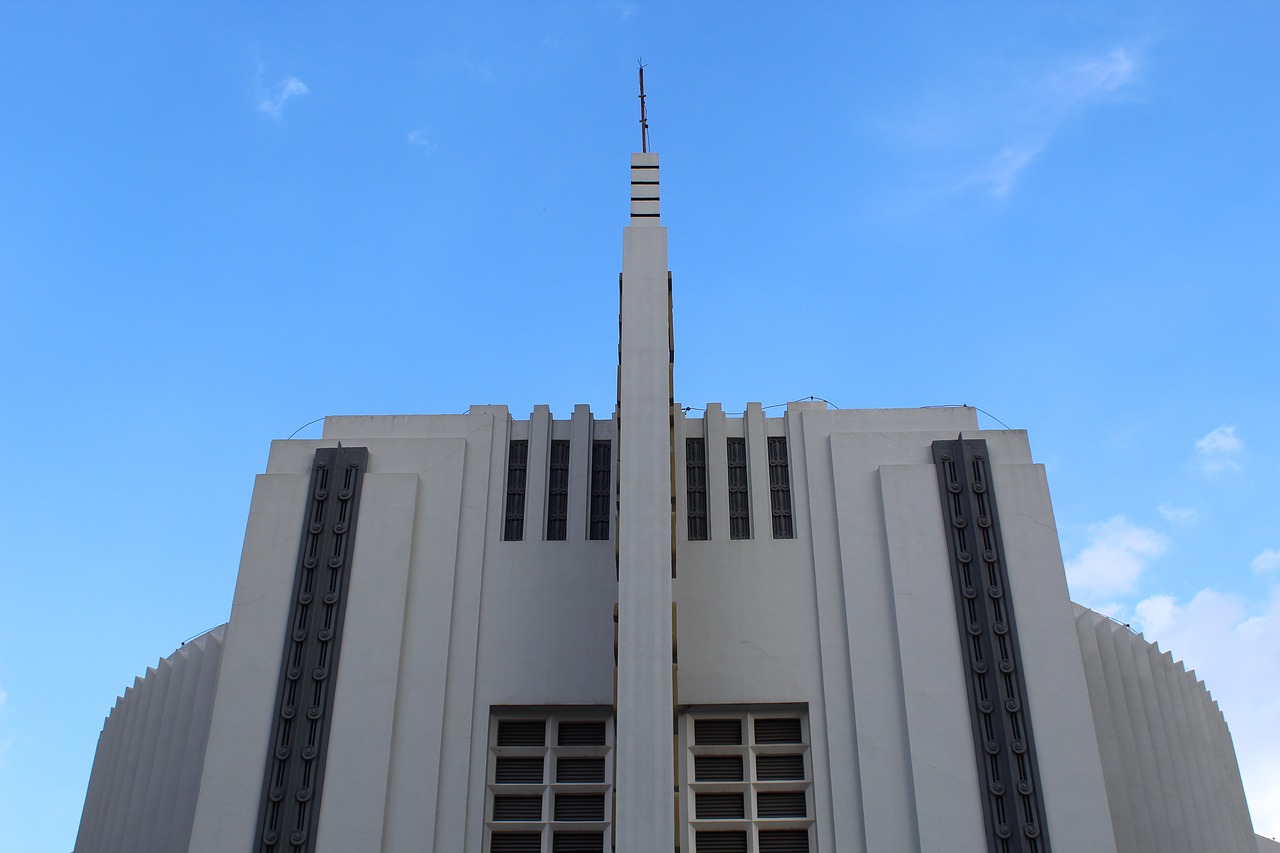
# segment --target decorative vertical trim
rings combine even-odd
[[[751,526],[749,492],[749,483],[747,469],[747,456],[744,438],[728,437],[726,441],[729,514],[730,520],[730,539],[743,540],[751,538]]]
[[[686,490],[687,538],[691,541],[704,541],[709,539],[707,500],[706,446],[704,438],[686,438]]]
[[[966,666],[976,764],[985,797],[987,838],[990,853],[1050,853],[1042,796],[1029,715],[1026,709],[1026,690],[993,487],[986,441],[961,439],[933,442],[932,449],[939,482],[962,653]]]
[[[257,846],[259,853],[307,853],[314,849],[334,690],[351,567],[362,479],[368,463],[367,448],[317,448],[313,461],[307,512],[303,524],[286,638],[276,696],[275,715],[264,777]]]
[[[794,539],[789,477],[789,465],[787,441],[785,437],[768,437],[767,442],[770,488],[772,531],[773,539]]]
[[[523,539],[528,450],[528,440],[511,440],[509,444],[505,517],[503,539],[507,541],[519,541]]]
[[[589,540],[608,540],[610,533],[611,505],[612,501],[611,482],[612,442],[608,440],[594,440],[592,446],[591,489],[588,532]]]
[[[546,536],[547,541],[564,541],[567,537],[568,495],[569,487],[570,445],[569,440],[552,440],[550,444]]]

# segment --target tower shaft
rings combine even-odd
[[[631,223],[624,231],[619,362],[618,682],[617,691],[616,850],[620,853],[651,853],[672,849],[674,826],[672,604],[672,525],[671,367],[672,361],[667,234],[659,219],[658,155],[653,153],[632,154],[631,178],[632,198]]]

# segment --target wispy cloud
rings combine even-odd
[[[275,86],[260,95],[258,106],[261,111],[275,118],[282,118],[284,105],[292,98],[310,93],[308,88],[297,76],[289,76]]]
[[[420,130],[414,130],[407,135],[407,139],[410,144],[424,148],[428,152],[436,150],[436,146],[430,139],[426,131]]]
[[[956,183],[952,191],[980,190],[996,197],[1005,197],[1011,192],[1019,178],[1049,146],[1061,126],[1091,105],[1132,82],[1138,70],[1138,60],[1128,48],[1116,48],[1104,54],[1077,60],[1044,77],[1019,99],[1015,99],[1015,106],[994,118],[1004,139],[995,152]]]
[[[1066,573],[1073,597],[1080,599],[1121,594],[1131,591],[1150,562],[1167,552],[1169,546],[1167,538],[1153,530],[1139,526],[1120,514],[1107,520],[1088,526],[1090,541],[1076,556],[1066,561]]]
[[[1280,551],[1273,549],[1265,549],[1251,561],[1251,568],[1256,573],[1264,573],[1274,571],[1280,568]]]
[[[1199,512],[1193,508],[1188,508],[1178,507],[1165,503],[1161,503],[1157,508],[1160,515],[1167,521],[1173,524],[1182,525],[1194,523],[1199,520]]]
[[[1201,470],[1206,476],[1214,477],[1242,470],[1242,465],[1234,458],[1244,450],[1244,442],[1236,435],[1236,427],[1224,425],[1216,428],[1195,442],[1195,450]]]

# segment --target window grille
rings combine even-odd
[[[550,465],[547,510],[547,522],[546,539],[550,541],[562,541],[566,539],[569,478],[570,442],[566,440],[552,440],[550,450]]]
[[[688,823],[684,831],[684,848],[694,853],[809,853],[816,850],[807,715],[801,706],[772,706],[753,707],[709,706],[686,713],[682,791],[688,791]]]
[[[523,539],[528,448],[528,440],[513,440],[509,443],[505,521],[503,538],[507,541],[519,541]]]
[[[767,441],[768,453],[773,539],[794,539],[789,476],[787,441],[785,437],[769,437]]]
[[[746,446],[744,438],[727,438],[728,495],[730,526],[730,538],[736,540],[750,539],[751,535]]]
[[[490,765],[487,792],[485,852],[494,853],[605,853],[611,846],[612,796],[612,722],[607,709],[510,709],[495,712],[490,725]]]
[[[611,442],[607,440],[593,441],[592,452],[591,497],[589,525],[589,539],[594,540],[609,540],[612,497],[611,488],[611,463],[612,455]]]
[[[705,438],[686,438],[686,447],[687,533],[689,541],[704,541],[709,539],[708,529],[706,460]]]

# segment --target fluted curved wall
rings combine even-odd
[[[1118,850],[1122,853],[1255,853],[1259,849],[1252,827],[1230,733],[1220,710],[1202,681],[1169,653],[1107,617],[1076,604],[1076,623]]]
[[[151,668],[119,697],[105,722],[96,751],[74,853],[166,853],[187,850],[203,764],[226,627],[222,625],[189,642]]]

